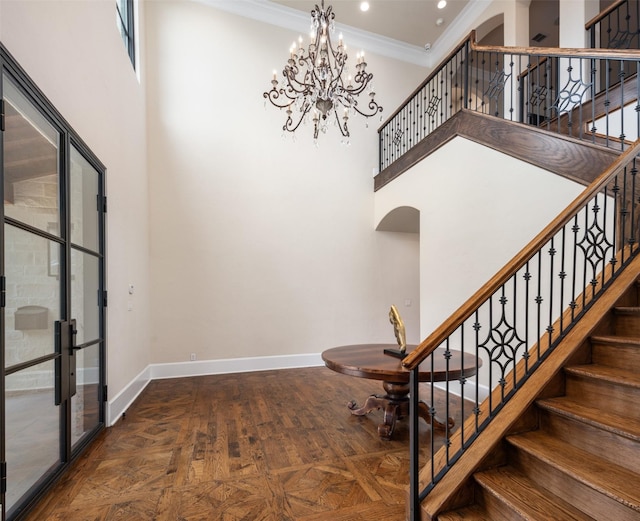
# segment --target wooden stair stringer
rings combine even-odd
[[[561,371],[577,350],[587,341],[600,321],[640,276],[640,254],[634,258],[620,275],[611,284],[604,294],[598,299],[535,372],[529,378],[482,432],[434,487],[420,505],[420,520],[425,521],[437,520],[437,514],[461,506],[455,503],[462,488],[478,469],[487,455],[491,453],[507,434],[509,430],[527,410],[556,374]],[[420,472],[421,489],[431,479],[430,472],[431,465],[427,464]],[[444,447],[434,457],[436,468],[442,468]],[[475,424],[475,418],[471,417],[465,423],[464,432],[471,432]],[[451,447],[456,447],[460,442],[460,429],[451,438]]]

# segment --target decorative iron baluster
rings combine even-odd
[[[591,278],[589,283],[592,287],[592,292],[598,283],[597,277],[600,270],[605,268],[606,259],[609,254],[613,257],[613,242],[608,238],[604,225],[599,217],[601,208],[598,197],[596,197],[591,208],[587,208],[585,212],[585,226],[582,232],[582,237],[578,240],[577,245],[583,256],[590,271]],[[591,221],[588,215],[592,215]]]
[[[573,111],[574,107],[580,107],[583,103],[585,94],[589,92],[593,84],[592,82],[585,82],[582,77],[582,63],[580,59],[568,58],[568,65],[565,70],[567,71],[568,77],[564,85],[559,91],[552,107],[559,119],[562,114],[567,114],[568,119],[569,135],[572,135],[573,119]],[[578,73],[576,78],[574,75],[573,62],[578,61]]]
[[[564,329],[563,314],[565,307],[564,299],[565,281],[567,274],[565,270],[565,258],[566,246],[565,227],[563,227],[560,236],[560,269],[558,276],[560,285],[557,315],[560,319],[559,326],[559,332],[562,333]]]
[[[492,74],[489,81],[489,85],[487,89],[482,95],[486,96],[489,100],[493,100],[495,104],[494,116],[499,116],[500,112],[499,108],[500,104],[500,98],[504,91],[506,83],[511,77],[511,73],[506,73],[503,67],[500,66],[501,60],[497,58],[495,62],[496,69]]]
[[[518,351],[526,345],[524,339],[521,338],[515,326],[515,308],[513,311],[513,315],[511,319],[508,318],[507,307],[509,300],[506,296],[504,284],[501,289],[501,293],[498,300],[500,307],[498,323],[493,324],[493,297],[489,299],[490,313],[489,330],[484,340],[478,344],[479,348],[485,352],[489,361],[491,368],[496,367],[499,372],[499,378],[498,382],[502,389],[502,399],[504,400],[504,391],[506,383],[506,377],[507,373],[510,369],[514,370],[517,362]]]
[[[553,305],[554,285],[554,267],[557,250],[554,245],[555,241],[555,237],[552,237],[550,241],[550,246],[548,250],[549,260],[548,281],[549,279],[548,302],[548,323],[546,328],[547,336],[547,351],[552,344],[554,329],[553,325],[554,321]]]
[[[530,287],[531,275],[529,267],[530,262],[529,261],[525,264],[525,268],[522,277],[524,281],[525,288],[524,307],[525,333],[525,345],[529,346],[530,337],[529,334],[529,316],[530,308],[529,310],[530,298]],[[526,350],[523,356],[525,363],[525,373],[527,373],[529,369],[529,363],[530,355],[529,350]]]

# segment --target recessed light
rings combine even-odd
[[[445,0],[440,0],[437,5],[438,10],[439,9],[443,9],[447,5],[447,1]]]
[[[368,11],[370,7],[369,2],[364,1],[360,3],[360,10],[364,12]],[[445,1],[443,0],[442,0],[440,1]]]
[[[442,18],[438,18],[435,23],[436,26],[442,26],[444,22],[444,19]]]

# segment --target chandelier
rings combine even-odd
[[[335,31],[334,15],[331,5],[325,9],[323,0],[320,7],[316,4],[311,13],[311,25],[310,42],[307,50],[303,46],[303,39],[299,36],[298,43],[294,42],[290,50],[290,56],[283,70],[283,78],[280,84],[274,70],[271,90],[262,95],[279,109],[286,109],[286,119],[282,131],[295,132],[302,123],[312,120],[315,141],[321,131],[326,132],[329,121],[333,120],[343,136],[347,138],[350,136],[348,125],[349,114],[371,117],[384,109],[375,101],[375,95],[371,81],[374,75],[367,72],[364,52],[357,54],[354,75],[350,74],[346,63],[347,59],[346,46],[340,33],[337,48],[332,44],[331,36]],[[357,97],[368,89],[368,104],[360,106]]]

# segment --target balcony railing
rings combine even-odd
[[[390,167],[412,148],[463,108],[511,121],[522,123],[623,151],[640,136],[640,85],[636,82],[640,65],[640,52],[627,50],[480,47],[476,45],[473,31],[379,129],[380,173]]]
[[[590,37],[590,47],[604,49],[640,49],[640,2],[636,0],[620,0],[615,2],[585,25]]]

